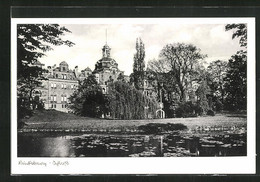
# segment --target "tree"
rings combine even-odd
[[[51,45],[63,45],[72,46],[75,44],[70,41],[66,40],[62,40],[60,37],[66,33],[64,32],[70,32],[69,30],[56,24],[18,24],[17,27],[17,71],[18,103],[18,111],[24,110],[30,110],[30,106],[32,101],[32,93],[34,89],[40,86],[44,78],[43,74],[45,70],[41,66],[38,59],[45,55],[44,52],[52,50]],[[18,112],[18,118],[22,118],[21,117]]]
[[[197,104],[200,109],[200,113],[198,114],[206,114],[206,113],[209,109],[209,105],[207,97],[207,95],[209,92],[209,90],[206,80],[202,80],[202,81],[197,90],[196,93],[198,97],[198,99]]]
[[[105,108],[105,98],[103,94],[102,93],[102,89],[98,84],[95,78],[95,75],[89,75],[87,79],[83,80],[79,85],[78,89],[71,95],[69,99],[71,103],[69,107],[73,112],[75,114],[83,116],[96,117],[101,117],[104,112]]]
[[[186,101],[187,92],[192,83],[198,79],[197,76],[198,76],[197,69],[201,65],[199,64],[207,55],[202,54],[199,49],[195,46],[191,44],[178,43],[176,44],[168,44],[161,50],[160,54],[160,58],[157,62],[156,60],[149,63],[149,69],[156,71],[154,72],[164,73],[168,84],[175,88],[175,92],[179,94],[181,103]]]
[[[122,73],[120,73],[117,78],[117,81],[125,82],[125,79]]]
[[[227,75],[225,79],[226,83],[225,84],[225,89],[227,94],[226,103],[226,108],[232,110],[239,110],[246,109],[247,97],[247,49],[246,51],[247,45],[247,28],[246,24],[229,24],[225,27],[227,32],[229,30],[234,30],[234,32],[232,36],[233,40],[235,38],[240,38],[239,42],[242,49],[238,51],[235,55],[233,55],[229,61]]]
[[[224,86],[224,78],[226,77],[227,71],[227,64],[229,64],[225,61],[217,60],[215,61],[210,63],[210,64],[207,68],[207,72],[209,73],[209,77],[211,82],[210,85],[214,95],[217,99],[221,100],[222,104],[224,104],[225,91]]]
[[[225,30],[227,31],[236,29],[235,30],[233,33],[232,38],[232,39],[236,38],[240,38],[239,42],[241,47],[247,47],[247,28],[246,24],[228,24],[225,26]]]
[[[226,108],[230,110],[241,110],[246,109],[247,101],[247,57],[242,51],[240,54],[238,53],[232,56],[228,64],[228,70],[227,75],[225,79],[225,83],[226,82],[224,86],[226,91]]]
[[[148,117],[145,114],[145,106],[148,106],[148,113],[155,117],[156,110],[158,106],[158,104],[155,98],[147,97],[140,91],[136,89],[128,84],[124,82],[118,81],[108,83],[107,91],[108,90],[106,95],[102,94],[102,90],[100,86],[96,82],[94,76],[89,76],[78,88],[69,99],[72,103],[68,106],[75,114],[83,116],[95,117],[99,117],[109,114],[112,119],[143,119]]]
[[[111,115],[112,118],[121,119],[142,119],[147,118],[148,113],[152,116],[150,117],[155,117],[156,111],[158,107],[158,103],[155,98],[149,97],[145,95],[134,87],[124,82],[118,81],[111,83],[108,86],[108,93],[107,97],[108,97],[107,101],[108,103],[107,105],[108,111]]]
[[[133,73],[131,76],[133,78],[131,79],[134,84],[135,88],[139,90],[140,89],[142,88],[144,80],[144,74],[145,64],[144,60],[145,56],[145,48],[144,44],[141,39],[142,38],[137,38],[136,43],[136,53],[134,55]]]

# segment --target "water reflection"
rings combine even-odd
[[[50,136],[46,137],[46,134],[41,135],[29,134],[19,134],[18,141],[18,156],[21,157],[152,157],[157,156],[172,157],[195,156],[246,156],[246,133],[239,134],[207,135],[194,135],[182,134],[177,132],[175,133],[160,135],[96,135],[54,136]]]

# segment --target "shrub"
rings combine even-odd
[[[170,131],[183,130],[188,129],[186,128],[188,127],[183,124],[179,123],[173,124],[175,123],[169,123],[165,124],[161,123],[150,123],[148,124],[139,126],[138,129],[143,131],[147,134],[157,134],[161,132]]]
[[[208,110],[207,113],[207,115],[211,116],[215,116],[215,112],[212,110]]]
[[[197,111],[198,113],[199,109],[197,106],[198,105],[196,105],[189,101],[189,102],[182,103],[177,107],[176,112],[176,117],[193,117],[197,116]]]

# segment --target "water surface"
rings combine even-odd
[[[202,133],[198,135],[175,132],[176,133],[157,135],[117,135],[85,134],[61,135],[45,133],[18,133],[18,156],[21,157],[173,157],[196,156],[246,156],[246,133],[216,134],[218,133],[208,134]]]

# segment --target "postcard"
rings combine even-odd
[[[255,82],[255,18],[211,18],[206,18],[11,18],[11,25],[11,119],[11,175],[30,174],[201,174],[254,174],[256,170],[256,140],[255,129],[256,125]]]

